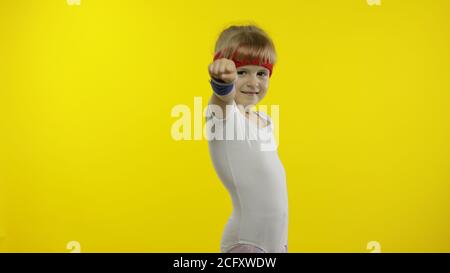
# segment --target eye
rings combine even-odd
[[[257,75],[263,77],[265,77],[269,74],[265,71],[259,71],[257,74]]]
[[[245,75],[246,73],[246,71],[242,70],[236,72],[238,73],[236,74],[241,75]]]

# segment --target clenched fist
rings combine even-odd
[[[233,61],[229,59],[223,58],[215,60],[213,63],[212,62],[209,66],[209,73],[211,77],[217,80],[220,80],[226,83],[229,83],[234,82],[237,77],[237,72],[236,67]]]

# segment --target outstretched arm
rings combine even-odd
[[[216,113],[216,117],[222,119],[225,114],[226,117],[226,106],[233,104],[234,99],[235,95],[235,89],[234,82],[237,77],[237,71],[235,65],[233,61],[225,58],[221,58],[216,60],[208,66],[209,73],[211,77],[211,84],[214,92],[208,104],[218,105],[222,109],[221,113]]]

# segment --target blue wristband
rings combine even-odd
[[[233,90],[234,84],[235,83],[221,83],[214,79],[211,79],[210,83],[214,92],[218,95],[223,96],[228,94]]]

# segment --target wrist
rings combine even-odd
[[[220,83],[217,79],[213,78],[212,77],[210,83],[213,90],[217,95],[224,96],[228,94],[233,90],[234,86],[234,82],[227,83],[223,81],[220,81]]]

